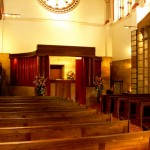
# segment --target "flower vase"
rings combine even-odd
[[[39,93],[38,92],[37,96],[43,96],[43,94]]]
[[[40,89],[36,90],[38,89],[35,90],[35,95],[38,96],[43,96],[45,94],[41,93],[41,90]]]
[[[101,92],[99,91],[97,91],[97,102],[101,102]]]

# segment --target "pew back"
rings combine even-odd
[[[38,126],[18,127],[11,127],[3,128],[5,127],[0,128],[0,142],[4,142],[21,141],[27,141],[34,140],[49,139],[68,138],[76,138],[83,137],[96,136],[113,134],[126,133],[130,132],[129,131],[129,122],[128,120],[124,120],[124,121],[104,122],[97,123],[93,123],[73,124],[68,124],[48,125]]]
[[[142,131],[144,132],[131,133],[121,134],[109,135],[101,136],[97,136],[77,138],[68,138],[60,139],[40,140],[30,141],[14,142],[10,142],[0,143],[0,149],[5,150],[51,150],[51,149],[58,150],[72,150],[70,149],[77,150],[119,150],[117,149],[125,150],[129,149],[143,150],[148,150],[149,148],[149,143],[150,131]]]

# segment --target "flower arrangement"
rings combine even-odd
[[[46,82],[47,78],[46,80],[43,76],[36,76],[34,81],[33,82],[35,85],[35,91],[36,95],[41,96],[45,95],[46,87]]]
[[[67,74],[67,79],[74,79],[75,75],[73,71],[69,71]]]
[[[98,76],[96,76],[94,81],[94,85],[97,92],[97,98],[99,102],[99,99],[103,91],[103,87],[102,78]]]

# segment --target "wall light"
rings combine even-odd
[[[75,57],[76,60],[81,60],[83,58],[81,57]]]
[[[1,51],[3,54],[3,49],[4,35],[4,24],[5,18],[18,18],[22,16],[19,14],[6,13],[2,13],[2,19],[1,17],[2,21],[1,31],[2,29],[1,36],[2,40],[1,41]]]
[[[137,29],[137,27],[135,26],[124,25],[124,27],[128,29],[133,28]]]
[[[6,13],[2,13],[3,18],[7,17],[12,18],[18,18],[22,16],[19,14]]]

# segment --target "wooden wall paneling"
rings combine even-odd
[[[93,64],[94,68],[93,70],[94,78],[96,77],[94,76],[101,76],[101,61],[102,61],[101,57],[98,57],[94,58]]]
[[[44,76],[42,77],[47,78],[47,83],[46,81],[47,85],[46,84],[47,88],[47,95],[50,95],[50,89],[49,74],[49,67],[50,69],[49,64],[49,56],[47,55],[45,56],[39,56],[38,59],[39,60],[38,63],[38,69],[39,73],[37,74],[40,76]]]
[[[2,17],[4,10],[4,5],[3,0],[0,0],[0,19],[2,19]]]
[[[2,94],[2,81],[3,83],[2,78],[3,80],[2,75],[2,63],[0,63],[0,97]]]
[[[150,26],[150,12],[143,18],[145,19],[143,19],[138,23],[138,27],[139,29],[147,26]]]
[[[92,80],[91,76],[92,78],[91,65],[91,59],[88,57],[83,57],[84,65],[84,69],[85,67],[86,73],[85,78],[86,86],[91,86],[91,78]]]
[[[83,57],[84,63],[85,72],[86,72],[85,78],[86,82],[86,86],[93,86],[93,84],[94,80],[97,75],[100,76],[101,76],[101,59],[102,61],[101,57]]]
[[[70,46],[66,46],[50,45],[37,45],[37,50],[36,52],[38,56],[42,56],[46,55],[53,56],[68,56],[79,57],[77,56],[82,57],[90,56],[88,57],[95,56],[95,47],[84,47]]]
[[[34,67],[34,71],[33,75],[34,74],[46,77],[48,78],[47,91],[48,92],[50,92],[50,82],[49,77],[50,79],[49,73],[50,69],[49,62],[49,56],[64,56],[83,57],[95,57],[95,47],[87,47],[71,46],[67,46],[49,45],[42,45],[38,44],[37,46],[37,50],[33,52],[28,53],[14,54],[10,54],[9,57],[10,59],[31,57],[32,56],[36,56],[36,66],[37,68]],[[87,79],[89,84],[87,85],[92,85],[93,81],[93,58],[91,59],[89,59],[87,64],[89,77],[88,76],[84,64],[83,59],[81,66],[79,66],[81,70],[78,72],[81,72],[81,76],[79,77],[79,82],[77,83],[81,84],[79,86],[80,88],[76,91],[83,90],[81,91],[83,92],[79,93],[80,97],[80,103],[85,103],[86,101],[86,78],[84,77],[88,77],[88,79]],[[15,80],[19,79],[18,73],[20,68],[18,64],[15,67],[15,64],[12,68],[14,68],[14,70],[12,69],[13,73],[16,72],[16,75]],[[10,80],[14,83],[13,84],[17,85],[18,81],[13,82],[13,80]],[[29,76],[29,81],[32,77]],[[31,63],[31,67],[30,70],[33,67]],[[24,68],[25,71],[28,68]],[[35,68],[36,69],[38,70],[35,71]],[[76,88],[78,88],[77,85]],[[49,95],[51,93],[47,94]],[[11,79],[13,76],[12,74],[12,76]],[[76,79],[77,81],[77,78]]]

